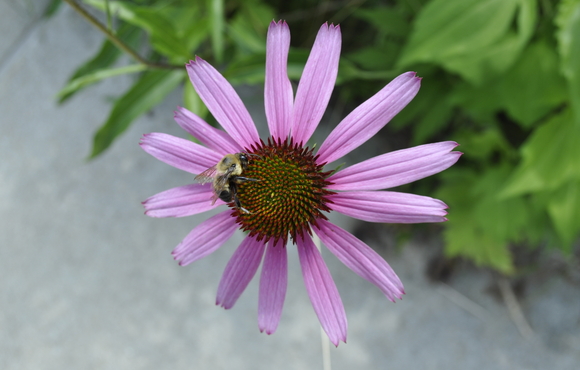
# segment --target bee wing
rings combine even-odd
[[[213,182],[215,177],[217,173],[217,168],[214,166],[207,169],[195,177],[194,180],[195,181],[202,184]]]
[[[213,181],[214,189],[218,195],[221,191],[227,184],[231,176],[231,174],[235,169],[235,167],[230,167],[223,173],[222,173],[214,175]]]
[[[218,189],[223,189],[226,185],[229,179],[229,172],[225,172],[227,173],[220,175],[216,175],[218,176],[214,177],[214,181],[213,186],[214,184],[214,189],[219,196],[219,192]]]
[[[213,206],[218,199],[219,199],[219,195],[214,191],[211,199],[212,200],[212,204]]]

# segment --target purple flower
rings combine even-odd
[[[325,24],[320,28],[294,97],[292,87],[287,75],[287,60],[291,36],[287,23],[271,22],[268,32],[265,83],[265,109],[271,136],[262,142],[246,108],[233,88],[216,69],[198,57],[186,66],[190,79],[201,98],[225,131],[213,128],[196,115],[180,107],[175,113],[175,119],[181,127],[200,141],[203,145],[161,133],[145,134],[140,144],[144,150],[165,163],[196,175],[215,165],[227,154],[249,153],[249,164],[243,175],[257,180],[237,185],[237,196],[246,213],[230,201],[225,210],[195,227],[171,254],[183,266],[215,252],[239,228],[249,233],[228,262],[219,285],[216,303],[227,309],[233,307],[263,261],[260,280],[258,318],[259,330],[271,334],[277,329],[287,288],[287,259],[286,246],[288,238],[296,245],[306,288],[322,327],[335,345],[346,340],[347,322],[343,305],[333,280],[312,239],[313,232],[336,257],[357,274],[374,284],[392,301],[404,294],[403,284],[387,262],[367,245],[345,230],[329,222],[324,213],[334,211],[369,222],[396,223],[445,222],[446,204],[430,197],[380,190],[405,184],[437,173],[453,165],[462,153],[452,151],[458,144],[450,141],[418,146],[381,155],[333,173],[323,171],[323,166],[340,158],[362,144],[375,134],[412,100],[419,90],[421,80],[413,71],[402,74],[344,118],[315,153],[305,146],[320,121],[329,101],[337,75],[341,42],[340,26]],[[145,201],[146,214],[152,217],[181,217],[200,213],[227,204],[222,201],[212,202],[214,195],[211,184],[192,184],[168,190],[153,196]]]

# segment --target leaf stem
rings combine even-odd
[[[109,4],[109,0],[105,0],[106,17],[107,21],[107,29],[112,32],[114,32],[113,31],[110,8]]]
[[[185,68],[181,65],[174,65],[162,63],[157,63],[151,62],[145,59],[120,39],[110,30],[98,20],[90,14],[74,0],[63,0],[68,4],[91,24],[104,33],[109,40],[117,47],[124,52],[128,54],[139,63],[151,69],[167,69],[172,70]]]

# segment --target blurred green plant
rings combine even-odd
[[[59,95],[59,101],[64,102],[85,87],[107,78],[129,73],[137,75],[133,85],[116,100],[107,119],[94,138],[91,158],[101,154],[139,116],[149,110],[179,85],[183,85],[183,105],[202,117],[212,120],[187,78],[183,65],[197,54],[218,67],[232,84],[259,84],[264,80],[265,41],[268,24],[273,19],[286,19],[293,29],[288,71],[291,79],[298,79],[317,29],[325,21],[341,24],[344,45],[334,103],[353,107],[370,96],[396,75],[407,70],[416,70],[425,80],[418,96],[388,127],[411,133],[412,144],[452,139],[459,142],[465,154],[458,164],[436,177],[437,184],[426,179],[418,183],[424,192],[445,200],[452,209],[444,233],[447,256],[462,256],[505,273],[515,273],[510,246],[524,244],[532,247],[543,245],[569,253],[580,232],[580,95],[580,0],[338,0],[321,2],[312,0],[147,0],[122,1],[85,0],[82,8],[74,0],[64,0],[81,12],[88,6],[94,9],[83,15],[108,36],[94,57],[77,69]],[[119,58],[124,52],[132,58],[130,65],[119,65]],[[103,13],[104,25],[93,17],[95,10]]]

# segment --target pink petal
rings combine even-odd
[[[287,252],[286,247],[282,241],[274,244],[273,240],[270,240],[266,252],[261,274],[258,313],[258,322],[260,331],[269,334],[273,334],[276,330],[282,313],[287,287],[287,281],[288,277],[287,270]]]
[[[407,72],[397,77],[376,94],[358,107],[346,117],[342,121],[330,134],[321,146],[318,152],[320,163],[330,163],[340,158],[365,142],[374,135],[383,127],[411,101],[417,93],[420,87],[420,78],[416,77],[415,72]]]
[[[232,256],[227,265],[220,281],[217,294],[216,304],[228,309],[232,308],[255,274],[262,259],[264,253],[265,245],[263,242],[259,242],[253,237],[246,237]]]
[[[214,117],[237,143],[246,148],[260,140],[255,126],[246,108],[233,88],[220,73],[203,59],[196,57],[195,61],[191,61],[186,66],[190,79],[200,97]]]
[[[325,220],[319,219],[316,233],[324,244],[335,256],[355,273],[374,284],[386,295],[388,299],[394,302],[394,298],[401,298],[404,293],[404,288],[399,278],[385,260],[364,243],[348,232]]]
[[[306,64],[298,86],[292,118],[292,135],[296,143],[306,143],[318,125],[327,107],[337,76],[341,44],[341,38],[340,27],[325,23],[321,26]]]
[[[293,102],[293,90],[287,72],[287,61],[290,44],[290,32],[288,26],[285,21],[276,22],[272,21],[268,29],[266,59],[265,88],[265,111],[271,135],[276,139],[286,139],[290,130],[290,124]]]
[[[214,252],[230,238],[238,227],[236,220],[232,215],[233,210],[227,210],[212,217],[195,227],[177,247],[173,250],[172,254],[175,260],[179,261],[180,265],[185,266]]]
[[[184,186],[173,188],[157,194],[144,201],[143,204],[146,210],[145,214],[151,217],[181,217],[193,215],[207,211],[225,203],[218,199],[216,203],[212,206],[212,200],[213,192],[210,184],[200,185],[202,184],[191,184]]]
[[[324,262],[320,253],[309,236],[303,239],[298,238],[297,243],[298,252],[304,280],[307,291],[314,309],[324,330],[333,344],[337,347],[340,340],[346,343],[347,321],[346,316],[340,296],[328,269]]]
[[[370,222],[395,223],[409,223],[442,222],[447,220],[444,216],[448,213],[444,210],[447,208],[446,204],[439,200],[425,196],[395,192],[381,191],[350,191],[331,194],[327,197],[333,202],[332,207],[333,210],[355,218]]]
[[[229,153],[237,153],[243,150],[241,146],[234,141],[228,134],[211,126],[198,116],[186,109],[178,106],[178,110],[174,112],[174,118],[179,125],[186,131],[197,139],[207,147],[215,151],[223,156]]]
[[[458,160],[462,153],[458,152],[449,152],[459,144],[451,141],[447,141],[413,147],[384,154],[359,163],[344,169],[336,173],[327,179],[335,184],[327,186],[332,190],[377,190],[395,187],[415,181],[440,172],[448,168]]]
[[[170,135],[161,133],[151,133],[143,135],[140,144],[142,149],[156,158],[174,167],[194,174],[198,174],[210,167],[214,166],[222,157],[221,155],[212,150],[187,140]]]

